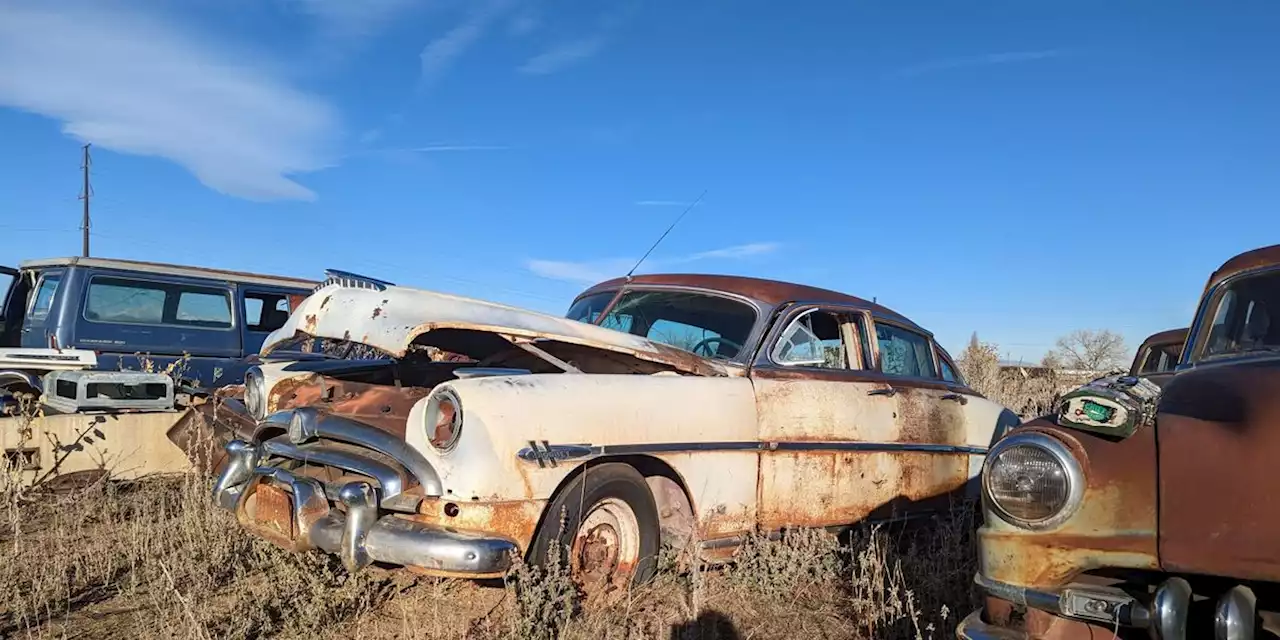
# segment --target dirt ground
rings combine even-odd
[[[5,490],[1,539],[4,556],[0,582],[0,636],[18,638],[533,638],[673,638],[950,638],[957,620],[977,605],[972,587],[973,565],[972,509],[964,505],[937,521],[910,529],[865,527],[840,538],[817,532],[796,532],[776,541],[752,540],[740,550],[733,565],[677,571],[668,553],[655,580],[606,605],[581,601],[566,575],[518,565],[507,580],[482,583],[415,576],[405,571],[372,568],[350,577],[335,559],[321,554],[289,554],[242,533],[229,515],[211,506],[209,479],[193,474],[124,483],[99,482],[86,488],[47,493]]]

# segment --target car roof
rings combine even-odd
[[[1206,287],[1206,291],[1229,277],[1255,268],[1276,265],[1280,265],[1280,244],[1250,250],[1235,256],[1226,261],[1211,275]]]
[[[1139,347],[1139,352],[1151,345],[1162,344],[1180,343],[1185,342],[1189,329],[1185,327],[1181,328],[1171,329],[1158,332],[1147,337]]]
[[[23,261],[19,266],[22,269],[29,269],[79,266],[112,269],[173,276],[222,280],[271,286],[312,289],[319,284],[318,282],[296,278],[200,267],[119,259],[84,257],[66,257]]]
[[[903,315],[883,305],[855,296],[827,289],[783,281],[732,275],[667,273],[638,275],[630,277],[630,285],[643,285],[679,286],[724,292],[752,299],[773,307],[791,302],[828,303],[854,307],[867,310],[926,334],[930,333]],[[578,297],[618,288],[628,281],[624,276],[600,282],[581,293]]]

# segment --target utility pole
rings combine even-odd
[[[90,253],[90,198],[91,194],[90,177],[90,168],[91,164],[90,151],[90,144],[83,145],[83,161],[82,165],[83,179],[83,191],[80,198],[83,202],[82,235],[82,257],[89,257]]]

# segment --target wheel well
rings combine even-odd
[[[549,504],[575,479],[595,466],[608,463],[622,463],[633,467],[644,477],[654,498],[658,513],[663,542],[682,549],[691,538],[696,528],[696,516],[692,499],[684,480],[669,464],[657,458],[640,455],[595,458],[577,467],[560,482],[551,496]],[[538,522],[539,531],[549,515],[546,508]]]

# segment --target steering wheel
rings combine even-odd
[[[727,344],[741,351],[742,345],[726,338],[714,336],[702,340],[695,344],[691,350],[693,353],[698,354],[700,349],[705,349],[705,357],[715,357],[719,348],[711,349],[708,345],[712,343],[721,344]]]

